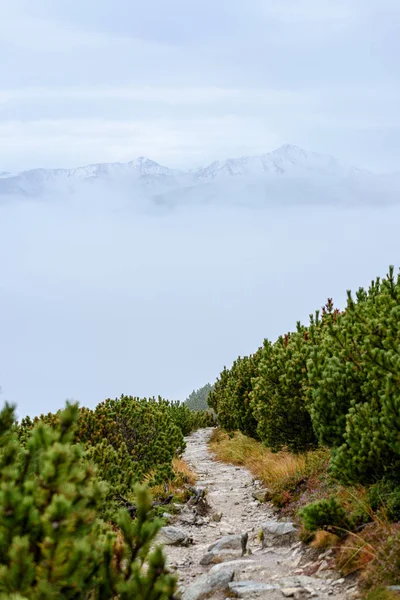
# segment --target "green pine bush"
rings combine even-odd
[[[77,406],[69,406],[57,416],[57,421],[53,427],[39,421],[28,433],[25,429],[24,444],[19,441],[13,426],[14,416],[12,407],[6,406],[0,414],[0,597],[24,600],[56,600],[61,599],[88,600],[134,599],[141,600],[169,600],[173,598],[176,580],[166,571],[164,558],[160,548],[149,550],[161,523],[150,515],[151,503],[145,488],[136,488],[137,518],[133,521],[126,510],[120,510],[115,519],[116,531],[99,518],[107,492],[107,485],[97,478],[95,469],[85,457],[82,445],[74,443],[78,413]]]
[[[116,399],[108,399],[98,404],[94,410],[83,408],[78,409],[78,419],[74,437],[74,442],[83,444],[87,456],[96,466],[109,487],[104,508],[104,516],[110,516],[120,504],[122,498],[129,500],[135,484],[144,481],[151,486],[169,482],[174,476],[171,460],[183,452],[185,447],[184,437],[197,428],[214,425],[215,418],[211,413],[202,411],[192,411],[183,403],[167,401],[161,398],[142,399],[124,395]],[[57,429],[62,411],[33,418],[26,417],[15,429],[21,443],[25,445],[34,425],[41,423]]]
[[[295,452],[306,451],[316,446],[317,442],[307,405],[308,384],[307,371],[307,360],[314,341],[316,325],[312,322],[310,328],[306,328],[298,323],[296,332],[281,336],[275,343],[265,340],[258,366],[258,376],[253,381],[251,396],[254,413],[257,420],[257,434],[264,444],[275,452],[285,448]]]
[[[207,399],[209,407],[216,413],[219,425],[228,431],[234,431],[238,429],[238,424],[237,415],[230,409],[229,399],[226,394],[226,389],[230,375],[230,371],[225,365],[215,383],[212,390],[209,394]]]
[[[261,350],[258,350],[255,354],[243,357],[239,357],[233,364],[230,370],[230,376],[228,380],[225,392],[225,396],[227,404],[227,410],[232,410],[236,417],[237,422],[235,428],[239,430],[244,434],[254,438],[258,438],[257,429],[257,421],[254,414],[253,406],[251,402],[251,395],[253,383],[253,379],[258,375],[258,366]]]
[[[341,536],[346,534],[352,527],[351,523],[347,516],[345,509],[340,505],[335,497],[328,499],[323,499],[307,505],[299,511],[299,515],[306,530],[310,532],[314,532],[318,530],[326,530],[331,531],[337,535]]]
[[[217,413],[218,422],[225,430],[230,431],[240,430],[244,434],[253,437],[257,437],[257,422],[254,415],[252,404],[250,400],[250,396],[252,389],[252,382],[258,373],[258,364],[260,356],[260,350],[254,354],[247,357],[237,357],[229,371],[225,366],[208,397],[209,406]]]
[[[368,492],[368,499],[371,509],[375,511],[380,511],[391,521],[397,522],[400,521],[400,486],[392,481],[386,479],[382,479],[375,484],[369,487]]]
[[[191,410],[186,403],[182,403],[177,401],[169,401],[160,399],[159,397],[158,402],[162,404],[166,407],[169,416],[177,427],[178,427],[184,436],[188,436],[192,432],[202,427],[213,426],[215,423],[215,419],[212,413],[206,410]]]
[[[309,373],[312,399],[310,410],[314,428],[321,443],[333,447],[332,473],[344,483],[371,483],[385,476],[395,477],[400,483],[400,277],[394,278],[394,271],[391,267],[386,279],[373,281],[368,291],[360,288],[354,300],[349,291],[346,311],[330,323],[326,339],[313,351],[309,365]]]

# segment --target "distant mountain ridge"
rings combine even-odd
[[[296,146],[286,144],[273,151],[262,155],[252,156],[244,156],[239,158],[229,159],[222,161],[216,161],[205,167],[195,171],[195,176],[199,178],[215,177],[221,175],[235,176],[258,175],[262,174],[267,175],[286,175],[292,173],[296,173],[299,169],[303,169],[320,173],[326,173],[338,175],[355,175],[363,172],[367,172],[352,166],[341,164],[338,160],[331,156],[312,152],[308,152]]]
[[[294,145],[286,144],[273,151],[260,155],[225,159],[190,171],[169,168],[143,156],[126,163],[105,163],[93,164],[71,169],[35,169],[13,174],[0,171],[0,195],[7,196],[21,195],[26,197],[75,192],[86,189],[87,184],[104,184],[108,190],[117,189],[133,198],[147,199],[157,205],[164,204],[171,205],[180,204],[224,202],[259,204],[271,201],[295,201],[326,202],[335,201],[336,195],[342,202],[369,202],[380,196],[380,201],[397,201],[397,193],[400,189],[400,177],[396,173],[386,177],[341,162],[332,156],[304,150]]]

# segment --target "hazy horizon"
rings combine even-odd
[[[103,161],[90,160],[86,164],[81,163],[58,164],[53,166],[49,165],[46,167],[41,166],[37,167],[33,167],[27,166],[16,169],[13,172],[4,170],[0,174],[9,175],[14,175],[23,172],[37,169],[54,170],[61,169],[72,170],[87,166],[107,164],[126,164],[141,158],[152,160],[161,166],[185,172],[190,172],[210,165],[216,162],[222,162],[232,160],[237,160],[241,158],[264,156],[287,146],[298,148],[310,154],[315,153],[331,157],[336,160],[340,160],[339,156],[323,152],[318,152],[312,148],[304,148],[287,141],[276,147],[271,147],[262,152],[238,155],[229,154],[225,155],[220,154],[218,157],[213,157],[211,149],[209,152],[209,158],[205,157],[202,162],[194,162],[189,165],[181,164],[174,161],[170,163],[167,161],[157,161],[151,156],[146,156],[142,153],[123,160]],[[368,169],[361,164],[354,164],[347,161],[340,161],[344,164],[376,174],[385,174],[400,173],[400,169],[379,171],[375,169]]]
[[[59,409],[67,398],[92,407],[103,399],[124,393],[141,396],[159,395],[182,400],[195,388],[215,379],[225,364],[230,364],[237,356],[254,352],[267,336],[270,340],[294,328],[298,319],[304,321],[330,297],[340,306],[344,306],[346,290],[368,285],[376,276],[385,274],[398,255],[397,227],[400,207],[394,206],[357,209],[329,206],[252,209],[244,207],[215,206],[181,207],[167,212],[132,210],[112,211],[112,197],[98,205],[94,197],[86,208],[62,202],[28,201],[9,203],[0,207],[0,257],[2,268],[0,310],[7,318],[3,323],[0,350],[2,400],[17,403],[19,416]]]

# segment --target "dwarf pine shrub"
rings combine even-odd
[[[159,547],[150,552],[150,546],[160,526],[160,522],[151,516],[151,501],[145,488],[136,489],[137,517],[133,521],[126,510],[120,510],[116,515],[113,529],[99,518],[107,492],[107,484],[98,479],[95,469],[86,459],[82,445],[74,443],[78,413],[77,406],[69,406],[59,414],[54,428],[40,421],[25,435],[24,446],[19,442],[13,427],[14,416],[12,407],[7,406],[0,412],[0,597],[5,599],[48,600],[68,599],[87,600],[135,599],[140,600],[172,600],[176,581],[167,572],[163,555]]]

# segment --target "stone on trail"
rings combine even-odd
[[[297,540],[297,528],[290,522],[284,522],[272,521],[262,524],[262,547],[265,548],[275,546],[288,546]]]
[[[224,569],[217,572],[209,573],[202,575],[196,579],[194,583],[187,587],[182,596],[182,600],[204,600],[208,598],[215,592],[219,591],[224,592],[229,590],[229,583],[233,580],[234,572],[232,569]]]
[[[223,537],[219,540],[208,547],[208,551],[222,550],[223,549],[241,550],[243,555],[245,554],[247,545],[248,537],[248,533],[243,534],[229,535]]]
[[[262,488],[264,489],[257,490],[252,493],[253,498],[261,503],[264,503],[270,501],[272,497],[272,493],[270,489],[266,488]]]
[[[214,513],[213,512],[212,519],[215,522],[220,522],[222,518],[223,514],[222,512],[220,513],[216,513],[218,512]]]
[[[169,526],[161,527],[158,537],[157,541],[163,544],[168,545],[175,545],[186,546],[190,545],[193,541],[186,533],[186,532],[176,527]]]
[[[249,568],[256,564],[254,560],[245,558],[241,558],[227,562],[217,564],[212,567],[209,572],[212,573],[221,571],[223,569],[233,569],[236,573],[244,569]]]
[[[268,596],[272,592],[280,589],[278,585],[274,584],[264,583],[256,581],[249,580],[247,581],[243,581],[233,582],[229,584],[230,591],[235,598],[251,598],[266,597],[264,593],[268,593]]]
[[[296,599],[294,600],[300,599],[311,594],[310,590],[300,587],[294,587],[290,588],[284,588],[281,590],[284,597],[289,598],[293,597]]]
[[[167,512],[164,512],[162,515],[163,518],[166,519],[167,523],[173,522],[174,516]]]
[[[230,549],[223,549],[221,550],[215,550],[208,552],[202,557],[200,561],[200,565],[205,566],[222,563],[226,561],[230,561],[243,555],[242,554],[241,551]]]
[[[292,576],[291,575],[280,578],[277,582],[284,588],[305,588],[309,592],[316,588],[318,590],[326,587],[326,583],[311,576],[302,575]]]
[[[184,525],[194,525],[196,521],[197,515],[194,509],[190,509],[186,508],[181,511],[181,512],[178,518],[179,522]]]
[[[225,561],[234,559],[245,555],[248,538],[248,533],[243,534],[233,535],[226,535],[219,540],[208,547],[208,551],[199,562],[203,566],[221,563]]]

